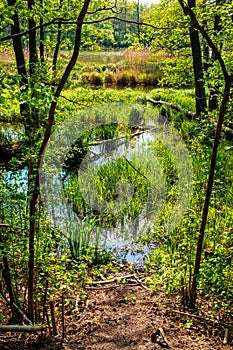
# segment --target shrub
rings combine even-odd
[[[90,74],[88,73],[83,73],[80,77],[79,81],[80,81],[81,84],[86,84],[90,83]]]
[[[104,80],[106,84],[112,84],[116,83],[116,79],[114,74],[110,72],[108,72],[105,76],[105,80]]]
[[[93,85],[99,86],[103,85],[103,80],[100,74],[96,73],[93,72],[90,76],[90,84]]]

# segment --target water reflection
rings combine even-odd
[[[0,133],[2,136],[2,141],[7,140],[9,141],[16,140],[16,141],[21,139],[24,133],[23,126],[19,124],[17,125],[13,125],[9,123],[0,123]]]

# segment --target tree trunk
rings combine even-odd
[[[208,109],[210,112],[218,108],[218,95],[217,91],[212,88],[213,89],[210,89],[208,104]],[[219,15],[215,15],[214,20],[214,31],[215,37],[221,28],[221,19]],[[211,58],[211,64],[213,64],[217,59],[215,52],[213,52]],[[220,4],[221,2],[221,0],[216,0],[216,6]],[[216,88],[217,90],[217,87]]]
[[[45,62],[44,47],[44,42],[45,38],[44,34],[43,19],[44,18],[40,18],[40,46],[39,48],[40,52],[40,59],[41,63],[44,63]],[[41,7],[43,6],[43,0],[40,1]]]
[[[33,29],[36,25],[35,21],[33,18],[29,18],[28,26],[29,30],[29,63],[30,77],[32,77],[35,66],[38,60],[37,54],[36,35],[36,31],[37,30]],[[28,0],[28,9],[31,11],[34,5],[34,0]]]
[[[56,70],[57,62],[59,51],[60,46],[61,42],[61,28],[62,24],[61,20],[58,24],[58,28],[56,44],[53,60],[53,64],[52,68],[54,72]],[[60,7],[61,9],[62,5],[63,0],[60,0]]]
[[[141,43],[141,39],[140,26],[139,21],[140,23],[140,0],[138,0],[137,3],[136,7],[137,13],[137,22],[138,22],[137,26],[138,36],[138,41],[140,45]]]
[[[16,60],[17,70],[17,71],[21,78],[20,82],[20,86],[21,90],[25,90],[27,87],[28,82],[27,78],[27,74],[24,55],[21,37],[13,37],[13,46]],[[19,14],[15,13],[12,17],[13,24],[11,24],[11,35],[17,34],[20,33],[20,28],[18,15]],[[23,115],[27,115],[29,110],[28,105],[27,103],[21,103],[20,106],[20,113],[23,117]],[[15,6],[16,2],[16,0],[8,0],[8,5],[11,6]]]
[[[195,87],[196,109],[196,113],[197,117],[206,112],[207,105],[206,100],[205,90],[204,83],[204,79],[202,61],[202,55],[199,37],[198,31],[191,25],[190,30],[189,28],[190,39],[192,51],[193,65],[194,71]],[[188,0],[188,6],[193,9],[196,5],[195,0]]]
[[[216,161],[217,154],[221,131],[224,118],[229,100],[230,94],[230,90],[232,82],[232,77],[227,79],[226,80],[225,85],[224,92],[220,108],[218,122],[215,136],[210,168],[208,181],[205,201],[203,209],[201,226],[200,228],[198,242],[197,246],[195,263],[193,279],[190,292],[190,296],[189,305],[191,308],[195,308],[197,293],[197,279],[200,269],[203,242],[207,219],[211,195],[213,186]]]
[[[227,107],[230,97],[230,92],[233,80],[233,74],[229,75],[227,70],[226,65],[220,52],[208,34],[204,27],[200,25],[194,13],[190,7],[186,7],[183,0],[178,0],[184,12],[184,14],[189,16],[191,20],[192,24],[202,35],[214,53],[221,67],[224,78],[224,91],[219,113],[213,148],[210,167],[205,200],[202,215],[201,227],[200,227],[195,260],[194,273],[191,286],[189,293],[189,305],[191,308],[195,308],[196,301],[197,295],[197,280],[200,269],[202,250],[206,225],[208,214],[211,195],[213,186],[214,178],[214,174],[216,162],[217,154],[221,131]]]
[[[52,68],[54,72],[56,70],[57,62],[59,51],[61,40],[61,28],[62,24],[60,21],[58,24],[58,30],[56,44],[53,60],[53,63]]]
[[[0,252],[2,256],[2,264],[0,264],[0,268],[2,272],[2,277],[5,283],[9,296],[9,304],[11,308],[12,314],[12,318],[13,318],[15,322],[21,322],[22,320],[21,313],[20,315],[19,308],[19,304],[18,300],[17,295],[15,292],[12,282],[12,276],[11,274],[6,252],[4,251],[5,243],[5,238],[7,233],[9,234],[9,233],[5,231],[9,226],[4,224],[0,226]],[[3,233],[2,234],[3,229],[4,231]]]

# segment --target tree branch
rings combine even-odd
[[[87,24],[91,24],[100,23],[109,20],[117,20],[125,23],[139,25],[150,27],[157,30],[171,30],[175,28],[177,26],[169,27],[157,27],[149,23],[144,22],[140,22],[131,20],[124,19],[114,16],[108,16],[110,17],[101,18],[96,20],[90,21],[85,21],[82,23]]]
[[[0,38],[0,42],[12,39],[19,37],[24,36],[28,34],[32,31],[52,24],[57,24],[59,23],[59,19],[54,19],[50,21],[33,27],[23,32],[15,33],[17,34],[8,35],[4,37]]]
[[[89,11],[86,13],[90,15],[95,14],[102,11],[113,11],[114,13],[113,9],[116,8],[116,3],[114,6],[108,7],[104,6],[103,8],[100,8],[93,11]]]
[[[48,26],[52,24],[67,24],[73,25],[77,23],[77,22],[70,19],[58,18],[57,18],[50,21],[33,27],[25,31],[0,38],[0,42],[1,42],[24,36],[30,33],[31,31],[39,29]],[[153,29],[158,30],[171,30],[175,28],[177,26],[169,27],[157,27],[151,24],[144,22],[140,22],[129,20],[124,19],[114,16],[110,16],[108,17],[99,19],[91,21],[84,21],[83,24],[92,24],[99,23],[110,20],[116,20],[127,23],[131,24],[140,25],[153,28]]]

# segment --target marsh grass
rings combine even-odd
[[[106,60],[105,63],[102,59],[99,61],[95,59],[102,56],[100,53],[86,62],[82,58],[82,54],[80,57],[81,61],[77,64],[72,76],[77,78],[79,83],[88,83],[92,85],[111,84],[116,84],[120,86],[133,86],[137,84],[146,85],[152,85],[156,86],[162,77],[162,72],[160,68],[160,63],[156,61],[154,54],[147,50],[143,50],[139,51],[135,50],[127,50],[117,53],[117,60],[110,61]],[[108,54],[103,52],[103,55]]]

